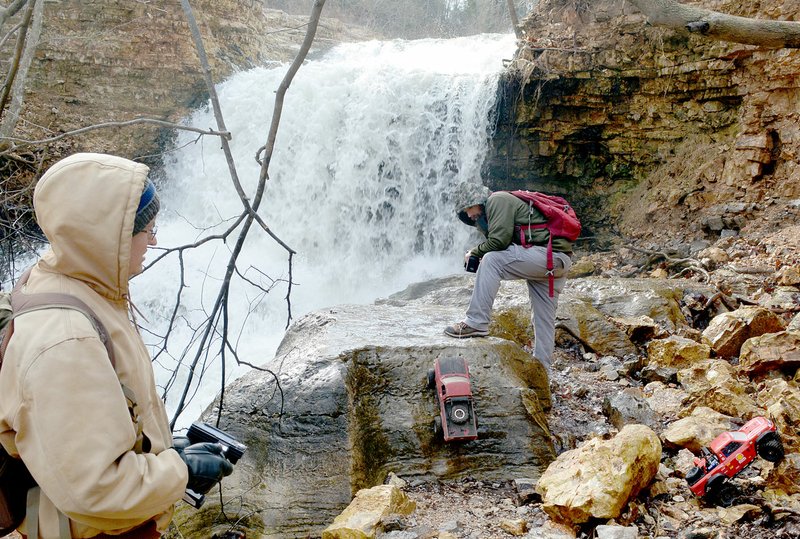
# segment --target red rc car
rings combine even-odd
[[[784,456],[784,449],[774,423],[767,418],[758,416],[752,419],[738,430],[722,433],[713,440],[709,447],[701,450],[702,456],[694,459],[694,466],[686,476],[690,489],[697,497],[704,497],[713,503],[726,507],[732,504],[737,495],[736,488],[729,481],[750,464],[755,458],[757,454],[766,460],[772,462],[779,462]]]
[[[466,360],[461,357],[440,357],[435,360],[434,367],[428,371],[428,387],[435,390],[435,395],[440,415],[434,419],[434,427],[436,434],[442,433],[445,442],[473,440],[477,439],[477,424],[474,409],[474,403],[471,390],[469,370]]]

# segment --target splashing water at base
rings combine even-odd
[[[291,308],[295,319],[314,309],[345,303],[366,303],[398,291],[411,283],[459,272],[470,231],[456,220],[449,195],[455,183],[479,180],[491,130],[498,75],[515,48],[514,35],[483,35],[447,40],[372,42],[341,45],[301,67],[286,95],[264,199],[259,212],[274,233],[297,252],[293,261]],[[145,337],[152,345],[165,332],[180,291],[181,304],[165,353],[154,355],[158,386],[168,387],[167,406],[173,413],[195,351],[193,329],[202,326],[216,299],[237,234],[224,243],[215,241],[184,251],[181,263],[174,253],[133,281],[133,292],[154,333]],[[165,165],[158,242],[168,248],[194,243],[206,234],[223,232],[243,210],[217,140],[181,132]],[[240,359],[258,366],[272,359],[287,322],[288,253],[255,225],[238,260],[231,286],[228,335]],[[239,176],[249,197],[253,195],[260,167],[253,158],[265,142],[274,106],[274,93],[286,73],[287,65],[241,72],[217,87]],[[208,359],[195,369],[195,382],[202,370],[203,382],[192,390],[193,399],[176,426],[187,425],[198,416],[220,390],[221,370],[217,354],[221,344],[216,338]],[[204,129],[216,124],[211,110],[196,112],[186,123]],[[227,351],[227,381],[245,373]]]

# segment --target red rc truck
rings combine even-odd
[[[436,434],[442,433],[445,442],[477,440],[477,425],[471,388],[469,370],[466,360],[461,357],[440,357],[435,360],[434,368],[429,370],[427,383],[429,389],[434,389],[436,401],[441,415],[434,419],[434,427]]]
[[[697,497],[704,497],[711,502],[726,507],[732,504],[737,495],[737,490],[729,481],[750,464],[758,454],[767,461],[778,462],[784,457],[784,448],[775,426],[768,418],[758,416],[752,419],[738,430],[722,433],[713,440],[709,447],[701,450],[702,456],[694,459],[694,466],[686,476],[690,489]]]

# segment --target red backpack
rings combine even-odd
[[[527,243],[526,232],[531,229],[540,229],[545,228],[549,231],[550,235],[547,247],[547,274],[549,278],[549,296],[554,297],[554,281],[552,249],[552,237],[562,237],[573,243],[579,236],[581,231],[581,224],[575,212],[569,203],[562,197],[531,191],[517,190],[508,192],[527,203],[530,208],[536,208],[546,219],[546,223],[522,225],[518,227],[521,245],[526,248],[533,246]]]

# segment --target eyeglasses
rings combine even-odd
[[[156,239],[157,231],[157,227],[154,227],[150,230],[145,230],[142,232],[147,232],[149,241],[152,241]]]

